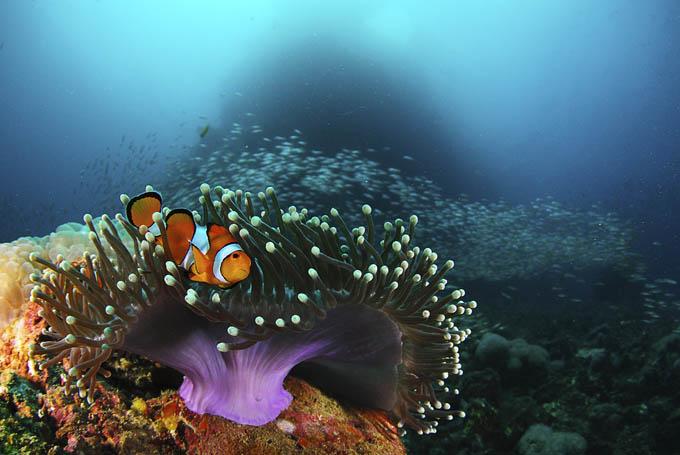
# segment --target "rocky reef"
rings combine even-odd
[[[597,304],[561,306],[558,314],[551,315],[521,312],[521,318],[511,311],[491,308],[495,319],[513,330],[489,331],[473,339],[474,349],[467,350],[463,358],[467,368],[461,384],[467,418],[451,424],[428,438],[407,438],[409,453],[445,454],[600,455],[643,455],[680,453],[680,445],[676,436],[680,430],[680,396],[677,385],[680,380],[680,335],[674,332],[674,321],[650,325],[641,320],[639,307],[607,305],[604,301]],[[536,307],[539,302],[528,302],[529,307]]]

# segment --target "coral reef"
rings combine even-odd
[[[462,374],[458,346],[470,333],[455,324],[461,316],[472,314],[476,301],[463,301],[464,291],[453,287],[443,298],[438,296],[447,286],[446,273],[454,266],[451,260],[438,267],[436,252],[413,244],[418,217],[385,223],[382,235],[375,227],[369,205],[362,206],[365,225],[350,230],[336,209],[318,219],[293,206],[282,211],[273,188],[257,195],[261,208],[257,209],[252,194],[215,187],[214,192],[205,184],[201,186],[202,214],[194,213],[195,218],[227,226],[254,262],[249,279],[227,290],[193,283],[185,278],[143,225],[138,231],[119,214],[115,221],[104,215],[96,228],[91,216],[84,216],[96,255],[86,252],[79,261],[60,260],[54,263],[32,253],[31,260],[45,268],[45,273],[31,275],[37,284],[30,297],[44,308],[40,313],[50,326],[43,333],[49,339],[35,346],[35,354],[48,354],[52,357],[42,364],[47,368],[64,361],[67,371],[65,388],[77,388],[81,397],[93,403],[97,386],[96,375],[110,376],[110,370],[102,367],[116,349],[138,354],[180,371],[185,377],[179,393],[192,411],[224,416],[238,422],[260,425],[271,421],[291,403],[291,394],[282,387],[285,376],[296,365],[304,377],[328,391],[366,406],[391,411],[401,425],[426,433],[435,432],[439,421],[465,414],[439,398],[451,394],[446,379]],[[166,233],[161,213],[153,218],[162,236]]]
[[[553,431],[550,427],[540,424],[535,424],[530,427],[521,438],[518,445],[518,453],[521,455],[582,455],[585,453],[587,446],[585,439],[577,433]]]
[[[675,436],[680,430],[680,393],[676,385],[680,379],[680,340],[672,320],[650,325],[640,319],[641,305],[610,305],[611,294],[601,301],[595,300],[579,305],[559,306],[555,314],[521,312],[500,303],[493,313],[495,321],[512,329],[490,329],[488,334],[471,338],[472,346],[464,350],[462,357],[467,368],[459,386],[465,398],[466,419],[451,422],[430,438],[413,438],[407,435],[406,442],[409,452],[442,455],[449,453],[471,453],[483,455],[509,455],[518,453],[520,441],[530,427],[541,424],[551,428],[553,432],[577,433],[587,442],[586,454],[621,455],[650,455],[660,453],[679,453],[680,443]],[[510,353],[509,344],[515,339],[523,339],[528,346],[536,346],[549,353],[550,362],[540,362],[541,368],[516,374],[506,368]],[[627,289],[630,298],[641,302],[640,293],[646,289],[641,285],[636,291]],[[539,308],[544,302],[538,298],[527,303],[527,308]],[[484,311],[491,311],[485,299]],[[612,288],[616,297],[620,288]]]
[[[318,389],[299,379],[291,377],[286,380],[286,388],[296,399],[275,421],[260,427],[243,426],[215,416],[197,414],[188,410],[176,392],[163,389],[173,381],[170,371],[138,357],[117,357],[108,363],[112,375],[98,386],[96,400],[90,404],[78,397],[63,393],[60,377],[64,372],[58,364],[44,371],[37,368],[29,353],[29,346],[38,341],[45,326],[44,320],[37,315],[40,309],[35,303],[24,306],[24,313],[3,330],[0,343],[0,454],[48,454],[73,453],[90,454],[113,453],[145,453],[164,454],[187,453],[214,454],[322,453],[365,454],[375,453],[402,454],[404,449],[393,425],[384,413],[345,406],[321,393]]]

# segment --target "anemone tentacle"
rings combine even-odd
[[[306,209],[293,206],[284,211],[272,187],[254,197],[251,193],[201,185],[202,214],[194,212],[195,219],[226,226],[253,260],[250,277],[228,290],[189,281],[144,226],[137,229],[118,214],[114,220],[104,216],[96,229],[90,216],[84,216],[96,254],[86,253],[80,262],[51,262],[32,255],[31,260],[45,267],[43,275],[34,275],[32,298],[44,308],[41,313],[50,327],[44,332],[48,340],[35,347],[35,353],[52,355],[44,366],[64,360],[69,367],[66,387],[71,389],[74,379],[80,394],[93,401],[97,373],[108,374],[102,366],[115,348],[140,353],[175,367],[187,376],[180,393],[199,412],[209,412],[233,418],[234,410],[211,409],[196,389],[213,386],[207,375],[223,375],[237,364],[273,368],[271,361],[252,362],[253,352],[280,349],[289,361],[274,365],[284,377],[298,362],[323,372],[324,380],[332,384],[333,376],[347,371],[346,365],[361,371],[361,353],[356,348],[328,349],[328,340],[337,341],[342,330],[330,329],[335,319],[349,325],[353,320],[335,308],[354,308],[357,321],[375,314],[384,333],[393,325],[400,335],[389,341],[399,354],[393,363],[371,373],[380,378],[394,377],[393,401],[384,399],[381,406],[395,415],[400,424],[424,433],[436,431],[437,421],[463,414],[437,398],[448,391],[445,380],[462,373],[458,346],[470,333],[456,325],[458,318],[472,313],[477,302],[463,300],[465,292],[449,285],[445,277],[455,264],[450,260],[438,267],[436,252],[414,245],[418,217],[384,223],[383,233],[377,231],[370,205],[361,208],[366,225],[350,229],[336,208],[321,217],[311,216]],[[161,309],[193,323],[169,325],[181,333],[161,337],[165,346],[147,329]],[[214,363],[214,370],[206,373],[188,359],[172,360],[171,349],[207,349],[213,350],[203,360]],[[325,337],[322,349],[301,349],[303,343]],[[287,405],[282,385],[272,413]],[[163,216],[157,213],[153,218],[162,236],[166,236]],[[259,424],[275,416],[253,416],[244,422]],[[238,406],[226,391],[220,397],[225,406]],[[235,387],[233,377],[218,387]]]

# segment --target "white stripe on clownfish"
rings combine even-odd
[[[207,227],[201,225],[195,224],[196,229],[190,243],[192,245],[199,249],[203,254],[207,254],[210,247],[210,244],[207,233]],[[195,262],[194,254],[192,248],[189,248],[180,265],[180,266],[186,270],[190,270]]]
[[[224,260],[233,253],[237,251],[242,251],[242,249],[238,243],[234,242],[226,245],[219,250],[216,254],[213,263],[213,275],[218,279],[222,281],[226,284],[230,283],[223,275],[221,271],[221,266]]]

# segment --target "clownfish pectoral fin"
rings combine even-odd
[[[198,274],[192,273],[189,274],[189,279],[192,281],[206,283],[210,283],[210,278],[208,272]]]
[[[186,209],[173,209],[168,214],[166,221],[166,229],[169,246],[173,261],[177,264],[181,264],[189,251],[194,234],[196,230],[196,226],[192,212]]]
[[[153,220],[153,214],[156,212],[161,212],[162,202],[162,197],[158,192],[150,191],[136,196],[129,201],[126,207],[126,213],[128,221],[132,224],[137,227],[144,225],[148,227],[152,227],[154,223]]]
[[[193,269],[196,271],[196,275],[202,275],[206,274],[210,271],[212,266],[212,262],[199,248],[192,244],[191,244],[194,260],[194,265]]]

